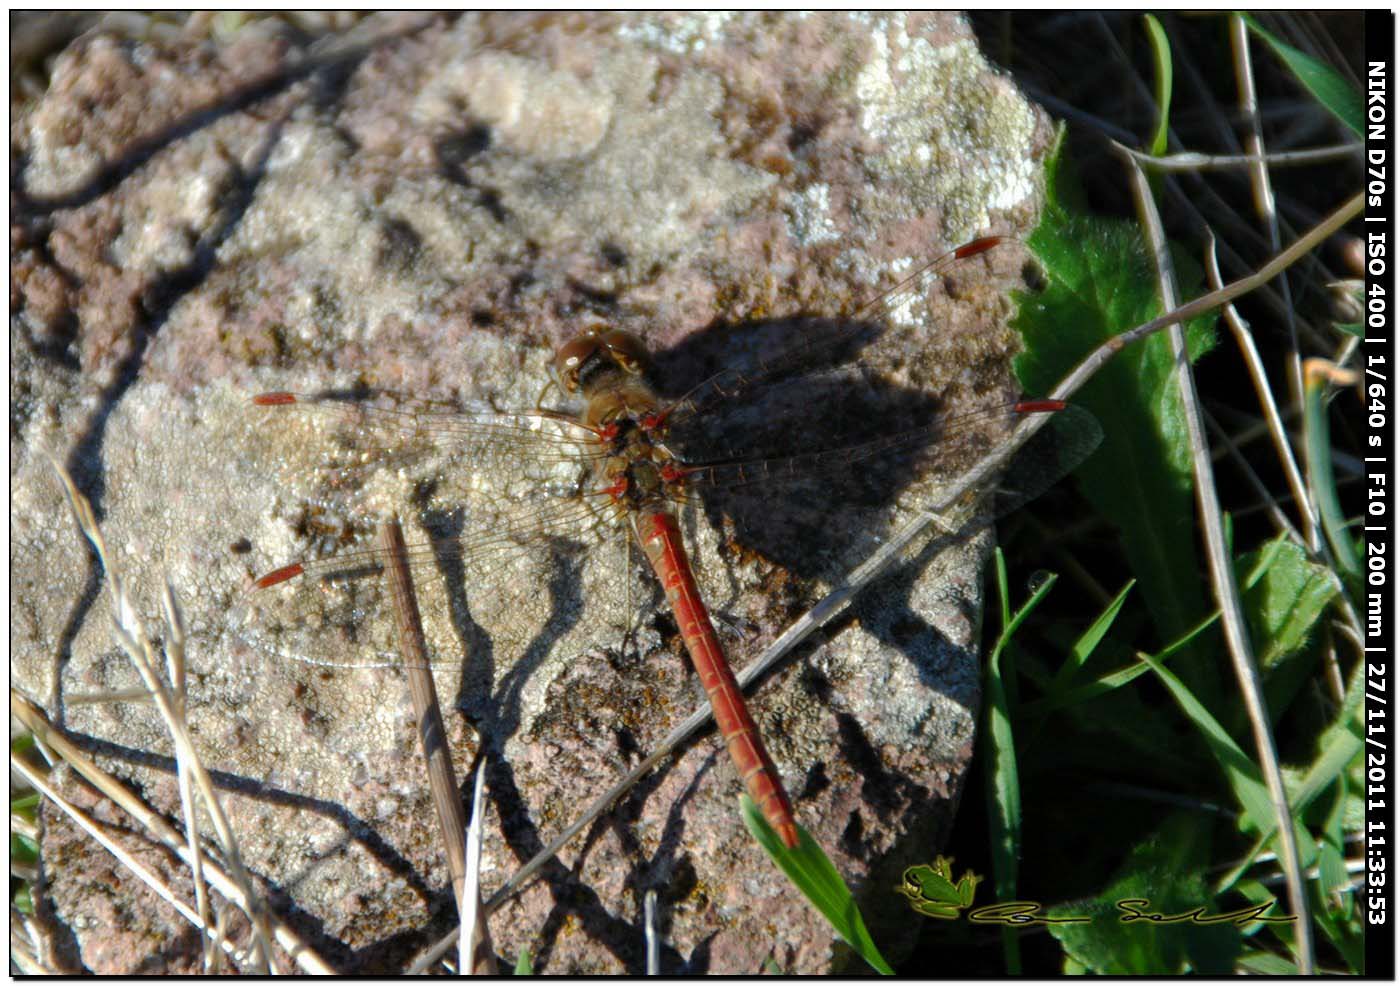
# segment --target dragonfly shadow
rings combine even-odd
[[[698,473],[702,504],[712,525],[729,518],[737,542],[800,577],[835,577],[854,558],[873,547],[904,491],[930,471],[949,471],[954,453],[941,447],[940,419],[946,403],[926,391],[895,384],[877,371],[852,360],[886,334],[879,324],[807,318],[716,326],[655,357],[653,372],[659,390],[684,405],[672,421],[668,442],[688,465],[716,465],[712,473]],[[718,381],[703,374],[724,367]],[[726,464],[744,462],[743,476]]]
[[[551,607],[543,628],[496,681],[496,649],[489,631],[472,617],[466,582],[468,576],[460,556],[450,549],[466,525],[461,511],[428,511],[422,519],[432,533],[437,567],[447,586],[452,624],[463,651],[463,674],[455,705],[476,725],[489,752],[482,768],[486,770],[487,794],[502,821],[500,832],[521,863],[534,857],[545,845],[528,801],[517,782],[514,768],[502,754],[505,740],[519,728],[522,688],[560,640],[576,625],[581,608],[579,546],[562,538],[551,544],[549,577],[546,585]],[[575,870],[552,858],[540,871],[539,878],[549,889],[555,901],[538,934],[542,944],[535,953],[536,967],[547,961],[552,940],[569,924],[578,924],[589,938],[607,948],[627,967],[640,970],[644,962],[637,927],[615,915],[578,872],[593,840],[591,836],[580,849]],[[469,778],[462,779],[461,795],[470,798]],[[605,816],[594,827],[608,823]]]
[[[421,517],[425,527],[431,534],[435,563],[446,587],[450,620],[462,653],[462,675],[454,706],[468,715],[488,744],[498,751],[519,726],[521,693],[526,682],[564,636],[577,624],[582,605],[577,545],[561,537],[550,543],[547,591],[550,606],[542,628],[519,655],[505,654],[508,669],[497,678],[496,642],[489,629],[474,619],[468,594],[468,575],[461,556],[453,548],[461,539],[466,526],[463,510],[426,510]],[[537,595],[539,587],[529,586],[527,591]]]
[[[640,931],[634,923],[615,916],[615,905],[601,897],[594,886],[582,877],[587,854],[603,829],[612,823],[607,815],[596,820],[576,851],[574,864],[569,868],[556,856],[541,867],[535,879],[548,889],[552,899],[550,910],[538,926],[534,956],[536,969],[546,966],[558,935],[571,925],[575,926],[571,934],[581,931],[588,940],[605,948],[626,968],[640,972],[644,966],[644,948]],[[511,850],[522,863],[534,857],[546,845],[531,817],[527,801],[516,784],[514,772],[502,758],[492,757],[485,766],[487,789],[502,821],[501,832]],[[680,960],[668,950],[668,954],[678,965]]]
[[[578,623],[583,604],[580,573],[582,562],[575,543],[562,538],[551,540],[550,573],[546,588],[549,601],[548,617],[540,631],[501,677],[490,703],[501,738],[513,734],[519,725],[521,696],[525,683],[552,651],[557,643]]]

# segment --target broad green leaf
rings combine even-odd
[[[1337,579],[1328,569],[1311,561],[1304,550],[1292,541],[1283,540],[1278,545],[1244,556],[1237,568],[1249,572],[1266,550],[1277,551],[1276,557],[1256,582],[1244,591],[1242,601],[1250,626],[1251,638],[1260,666],[1266,670],[1303,647],[1324,611],[1338,592]]]
[[[893,971],[873,943],[859,910],[846,885],[825,853],[804,828],[798,825],[799,843],[797,849],[788,849],[748,795],[741,795],[741,814],[750,832],[794,885],[829,922],[838,936],[854,949],[872,968],[885,975],[894,975]]]
[[[1242,944],[1240,929],[1231,923],[1201,924],[1189,921],[1161,922],[1134,916],[1146,913],[1177,915],[1204,906],[1209,914],[1228,910],[1217,906],[1203,874],[1209,863],[1203,830],[1196,818],[1174,814],[1158,832],[1132,849],[1115,879],[1093,899],[1058,905],[1049,909],[1051,918],[1090,917],[1088,923],[1051,923],[1049,930],[1073,960],[1093,973],[1109,975],[1168,975],[1191,971],[1208,975],[1229,973]]]
[[[1328,65],[1281,41],[1261,26],[1253,16],[1244,14],[1244,20],[1251,30],[1265,41],[1303,86],[1325,107],[1358,137],[1364,135],[1364,111],[1362,95],[1345,81],[1343,77]]]
[[[1182,410],[1177,396],[1169,338],[1162,332],[1121,351],[1074,397],[1104,425],[1104,445],[1075,472],[1079,488],[1099,512],[1116,526],[1125,552],[1163,639],[1177,638],[1204,615],[1205,605],[1197,563],[1191,466]],[[1156,280],[1139,232],[1129,224],[1073,214],[1061,205],[1063,189],[1073,182],[1058,150],[1047,167],[1047,200],[1039,227],[1026,241],[1046,272],[1046,286],[1040,293],[1020,295],[1016,323],[1025,347],[1014,368],[1026,393],[1046,393],[1082,357],[1109,338],[1162,313],[1154,288]],[[1188,349],[1193,360],[1212,345],[1211,316],[1187,324]],[[1183,287],[1198,283],[1199,273],[1188,260],[1177,264]]]

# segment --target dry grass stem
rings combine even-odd
[[[160,662],[119,571],[112,564],[111,555],[88,502],[57,459],[49,459],[65,491],[79,527],[93,545],[106,574],[112,604],[114,636],[139,673],[172,738],[178,772],[189,774],[187,783],[197,790],[213,825],[233,883],[238,887],[237,903],[249,915],[256,945],[252,961],[256,970],[269,971],[273,956],[272,939],[261,899],[254,893],[233,833],[212,782],[195,749],[184,714],[183,691],[177,692],[165,683],[157,671]],[[191,852],[189,839],[181,839],[178,832],[111,777],[103,777],[113,790],[103,789],[193,867],[200,866],[198,846]],[[183,685],[183,646],[185,633],[178,605],[167,585],[164,603],[168,637],[174,644],[175,653],[167,655],[172,678]],[[61,736],[47,727],[45,741],[56,750]],[[305,954],[306,946],[293,936],[296,952]],[[187,817],[195,817],[192,801],[186,803]],[[312,965],[324,965],[314,958]]]
[[[480,867],[484,824],[484,786],[485,766],[483,762],[478,764],[474,777],[471,818],[466,835],[466,877],[462,898],[459,902],[463,931],[459,936],[459,969],[467,969],[473,974],[495,972],[495,962],[482,912],[482,903],[480,893]],[[472,929],[472,934],[465,933],[465,929]]]
[[[1252,729],[1258,761],[1270,794],[1281,847],[1291,906],[1298,919],[1295,925],[1295,958],[1300,974],[1312,975],[1314,967],[1310,912],[1304,885],[1292,819],[1257,664],[1245,623],[1245,618],[1224,531],[1224,525],[1183,326],[1179,321],[1171,327],[1170,334],[1179,394],[1191,450],[1199,516],[1205,538],[1212,589],[1219,606],[1227,646]],[[1145,173],[1130,157],[1126,159],[1138,212],[1159,274],[1159,289],[1164,309],[1177,307],[1177,289],[1166,240]]]
[[[1128,152],[1142,167],[1161,172],[1196,172],[1212,170],[1232,170],[1252,166],[1261,162],[1271,167],[1314,165],[1361,155],[1363,149],[1357,144],[1342,144],[1333,146],[1267,154],[1259,157],[1248,154],[1234,155],[1210,155],[1194,152],[1184,152],[1161,156],[1156,156],[1130,148]]]
[[[644,928],[646,948],[646,975],[651,976],[656,976],[660,974],[660,942],[657,926],[656,904],[657,896],[655,889],[649,889],[646,893],[644,899]]]
[[[468,926],[462,907],[466,880],[465,851],[466,818],[463,810],[434,681],[430,668],[420,613],[407,564],[407,551],[399,522],[394,518],[380,524],[379,536],[388,560],[384,576],[389,580],[402,653],[432,796],[446,850],[454,894],[464,926],[472,928],[471,972],[497,973],[484,913],[474,906],[475,920]]]
[[[1246,516],[1259,510],[1265,510],[1269,515],[1275,528],[1286,535],[1299,546],[1305,546],[1305,540],[1293,525],[1282,509],[1285,498],[1274,496],[1269,490],[1252,465],[1240,450],[1238,440],[1231,435],[1209,414],[1205,414],[1203,419],[1218,443],[1218,450],[1212,453],[1212,462],[1227,458],[1236,465],[1259,499],[1257,504],[1235,511],[1235,517]]]
[[[152,693],[144,687],[135,687],[126,689],[87,693],[65,693],[64,698],[65,705],[70,706],[123,703],[151,704],[154,700]]]
[[[1290,443],[1260,355],[1251,332],[1230,303],[1223,307],[1222,314],[1244,360],[1280,463],[1300,514],[1306,537],[1305,542],[1314,553],[1319,549],[1322,539],[1317,513],[1309,496]],[[1222,287],[1214,238],[1207,239],[1206,266],[1208,282],[1214,290]]]
[[[1274,253],[1281,245],[1280,227],[1276,201],[1268,168],[1263,162],[1265,151],[1249,43],[1249,31],[1244,18],[1237,13],[1229,16],[1229,32],[1239,95],[1240,118],[1248,128],[1245,138],[1245,145],[1249,155],[1261,159],[1248,169],[1256,210],[1267,231],[1269,248]],[[1286,276],[1280,278],[1278,287],[1283,301],[1282,320],[1288,331],[1289,344],[1288,354],[1289,386],[1297,406],[1302,406],[1301,360],[1298,337],[1298,329],[1289,280]]]
[[[99,823],[53,788],[41,774],[12,754],[11,766],[73,821],[191,924],[202,931],[210,929],[203,915],[183,902],[158,874],[148,868],[119,843],[107,836]],[[217,946],[225,950],[238,961],[242,958],[234,944],[225,938],[204,935],[206,941],[217,941]]]
[[[99,766],[61,732],[54,727],[40,709],[17,692],[11,691],[11,715],[33,733],[50,758],[68,763],[89,782],[142,825],[154,839],[187,862],[187,841],[177,830],[114,777]],[[333,974],[333,970],[286,925],[273,921],[271,929],[276,940],[304,971],[315,974]],[[251,907],[243,888],[214,860],[206,859],[204,864],[208,880],[218,892],[247,914]]]

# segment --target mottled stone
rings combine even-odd
[[[93,497],[116,562],[154,625],[160,583],[169,577],[191,623],[189,721],[251,867],[308,942],[349,971],[392,970],[449,927],[451,895],[401,675],[378,668],[341,670],[276,659],[241,642],[230,620],[249,577],[322,545],[355,543],[387,508],[481,523],[482,494],[500,488],[484,462],[380,470],[336,491],[325,485],[323,434],[249,406],[251,392],[359,386],[528,410],[545,387],[548,354],[587,322],[608,318],[644,337],[670,392],[847,311],[943,250],[982,232],[1023,233],[1033,216],[1035,163],[1047,137],[1044,122],[980,57],[964,23],[948,15],[704,14],[369,17],[352,36],[252,22],[152,38],[85,37],[54,62],[48,88],[11,129],[21,197],[12,220],[12,675],[80,735],[104,742],[103,761],[175,815],[169,741],[150,706],[73,704],[76,694],[133,687],[137,676],[111,642],[105,592],[93,599],[90,564],[40,449],[57,451]],[[860,894],[876,939],[896,961],[917,927],[892,888],[904,864],[931,859],[949,829],[976,730],[982,537],[920,555],[754,691],[753,708],[805,825]],[[490,893],[704,698],[667,618],[641,620],[626,648],[607,598],[623,594],[609,551],[556,581],[504,583],[499,613],[520,612],[519,642],[484,607],[469,641],[448,587],[423,585],[429,633],[441,653],[479,652],[438,677],[459,772],[485,736],[491,753],[483,882]],[[757,972],[770,957],[786,972],[840,970],[849,956],[743,829],[736,807],[740,781],[712,731],[663,764],[490,919],[497,950],[509,959],[527,948],[543,973],[641,971],[643,896],[658,890],[665,972]],[[824,518],[827,504],[764,502],[764,517],[693,511],[686,527],[735,664],[745,664],[942,477],[909,477],[895,502]],[[1005,294],[1021,258],[1006,246],[870,313],[891,331],[866,353],[858,389],[965,410],[1011,394]],[[100,941],[87,866],[77,865],[54,884],[55,903],[94,972],[187,969],[197,938],[144,917],[122,940]],[[800,396],[787,419],[755,418],[755,428],[790,434],[822,415]],[[138,930],[167,967],[133,953]],[[656,598],[639,582],[633,606]]]

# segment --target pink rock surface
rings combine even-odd
[[[153,615],[161,578],[171,578],[192,626],[189,723],[220,786],[247,863],[307,942],[347,971],[395,970],[450,927],[451,895],[401,676],[381,669],[342,671],[273,660],[238,643],[226,617],[249,578],[307,550],[306,524],[347,539],[371,528],[375,507],[406,511],[416,483],[430,483],[444,510],[470,477],[385,476],[360,500],[312,505],[320,450],[303,430],[272,428],[247,403],[249,393],[359,385],[530,408],[551,350],[600,309],[646,339],[671,383],[698,380],[727,357],[724,327],[789,316],[834,316],[971,235],[1026,231],[1046,125],[982,59],[961,20],[940,16],[754,14],[371,17],[346,33],[262,20],[145,38],[86,36],[55,60],[45,93],[16,112],[11,156],[21,167],[12,225],[12,674],[166,813],[177,815],[168,739],[149,705],[74,703],[77,694],[133,686],[136,676],[110,641],[106,594],[93,599],[91,566],[38,450],[57,450],[93,499],[124,575]],[[973,745],[979,698],[976,652],[985,537],[920,557],[758,687],[751,702],[804,825],[857,891],[877,941],[896,962],[917,925],[892,889],[905,865],[932,859],[948,831]],[[822,972],[845,968],[850,956],[747,834],[735,809],[740,783],[712,730],[663,764],[490,918],[496,949],[509,960],[527,948],[542,973],[641,972],[643,896],[658,891],[664,972]],[[645,623],[629,650],[590,604],[591,567],[578,584],[523,593],[559,624],[522,654],[487,648],[488,660],[438,678],[460,773],[486,730],[491,751],[483,881],[489,894],[704,699],[671,625]],[[864,358],[882,382],[964,407],[1010,394],[1005,293],[1021,261],[1015,246],[998,250],[883,315],[894,331]],[[53,904],[93,972],[187,969],[199,943],[147,892],[81,862],[67,842],[62,863],[48,856]],[[807,606],[851,551],[806,543],[809,568],[783,566],[721,519],[701,515],[694,530],[704,589],[739,631],[722,635],[741,666]],[[119,911],[92,911],[94,879],[121,886]],[[451,619],[429,613],[430,633],[451,642]],[[902,491],[913,502],[932,476]]]

